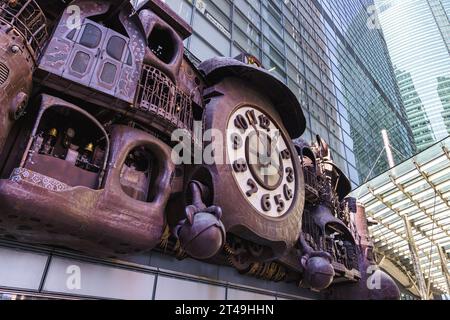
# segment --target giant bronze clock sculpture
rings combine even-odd
[[[319,136],[313,145],[299,139],[306,130],[306,121],[296,95],[273,73],[264,69],[257,58],[244,53],[235,58],[213,58],[198,64],[185,49],[183,41],[192,34],[192,28],[163,1],[93,0],[49,1],[39,0],[0,0],[0,239],[16,242],[44,245],[91,255],[119,259],[156,250],[166,254],[234,267],[238,272],[271,281],[286,281],[318,291],[323,291],[336,298],[399,298],[395,282],[380,271],[381,287],[379,291],[367,289],[368,269],[377,264],[364,211],[353,198],[345,198],[351,190],[350,181],[334,163],[329,146]],[[182,152],[184,163],[175,163],[173,151],[177,149],[176,132],[183,131],[182,146],[195,146],[195,152]],[[74,7],[78,9],[79,26],[72,25]],[[205,139],[196,139],[199,126],[203,129]],[[193,161],[201,150],[202,162]]]
[[[222,219],[228,233],[232,234],[263,245],[264,256],[268,258],[282,255],[295,244],[296,236],[300,231],[304,200],[303,173],[291,139],[296,130],[303,132],[304,126],[304,119],[298,104],[286,103],[293,94],[280,82],[261,68],[233,62],[234,66],[226,65],[232,59],[219,58],[208,61],[200,66],[210,84],[205,96],[207,104],[204,114],[204,130],[214,129],[223,133],[224,138],[223,147],[214,144],[216,160],[214,164],[207,166],[213,181],[214,203],[222,208],[224,213]]]

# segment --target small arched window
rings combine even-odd
[[[124,50],[126,46],[126,41],[122,38],[117,36],[113,36],[109,39],[106,50],[109,56],[118,61],[121,61]]]
[[[94,25],[90,23],[87,23],[84,30],[80,40],[80,44],[86,47],[90,48],[94,48],[98,47],[102,38],[102,33],[101,29]]]

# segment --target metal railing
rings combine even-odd
[[[149,65],[144,65],[143,68],[140,82],[138,86],[138,93],[136,97],[135,107],[143,111],[148,112],[165,120],[173,128],[187,129],[191,134],[193,130],[193,115],[192,100],[190,96],[178,89],[172,81],[163,73],[159,70]]]
[[[319,187],[317,179],[316,173],[307,168],[303,168],[304,177],[305,183],[305,189],[306,193],[305,196],[308,201],[313,202],[317,201],[319,197]]]
[[[37,60],[48,37],[47,25],[47,21],[43,11],[34,0],[0,0],[0,23],[8,25],[18,31],[33,52],[35,61]]]

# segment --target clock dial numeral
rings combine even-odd
[[[276,195],[274,198],[275,202],[277,205],[277,211],[280,212],[284,211],[285,207],[285,203],[284,200],[283,200],[281,195]]]
[[[268,131],[270,131],[270,124],[271,124],[270,120],[267,116],[263,115],[260,115],[259,118],[259,123],[261,128],[264,129]]]
[[[262,109],[250,105],[237,108],[228,120],[227,126],[228,134],[226,138],[228,159],[231,164],[229,168],[242,195],[253,209],[265,216],[280,217],[288,212],[294,201],[297,189],[296,180],[296,169],[294,161],[296,156],[295,149],[291,148],[289,138],[284,134],[276,120],[271,118],[269,113]]]
[[[283,160],[289,160],[291,158],[291,154],[289,150],[287,149],[286,149],[282,151],[281,154]]]
[[[252,126],[257,125],[258,121],[254,110],[249,110],[247,111],[246,112],[246,116],[248,120],[250,125]]]
[[[233,149],[237,150],[243,146],[243,141],[240,135],[235,133],[231,135],[231,139],[233,144]]]
[[[235,120],[234,123],[236,128],[237,128],[244,132],[249,128],[248,124],[246,120],[243,115],[238,115]]]
[[[235,172],[240,173],[246,172],[248,170],[248,166],[245,160],[243,159],[238,159],[240,160],[236,160],[233,164],[233,168]]]
[[[292,199],[293,197],[293,193],[292,188],[291,190],[287,184],[285,184],[283,188],[284,195],[286,200],[288,201]]]
[[[251,179],[250,178],[247,182],[247,184],[251,189],[246,192],[247,197],[251,197],[254,194],[258,192],[258,187],[255,181]]]
[[[264,196],[263,194],[261,201],[261,205],[262,209],[266,212],[270,211],[272,207],[270,199],[270,194],[265,194]]]
[[[287,167],[286,170],[285,169],[287,175],[286,180],[290,183],[292,183],[294,180],[294,171],[291,167]]]

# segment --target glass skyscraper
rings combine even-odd
[[[416,146],[419,151],[423,150],[434,143],[447,137],[450,133],[450,108],[449,104],[450,94],[450,0],[376,0],[379,13],[380,25],[385,36],[391,58],[397,74],[397,79],[407,114],[408,120],[412,128]]]
[[[349,0],[233,0],[165,0],[167,4],[193,27],[194,34],[184,42],[187,49],[201,61],[216,56],[236,56],[243,52],[253,54],[261,60],[265,68],[271,71],[289,86],[302,103],[307,120],[307,131],[303,138],[310,142],[317,133],[329,142],[336,162],[350,178],[354,186],[363,182],[369,175],[373,176],[388,168],[383,157],[378,157],[383,148],[381,130],[388,128],[392,142],[398,147],[398,158],[413,155],[412,134],[408,125],[385,42],[380,31],[371,27],[371,1]]]

